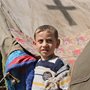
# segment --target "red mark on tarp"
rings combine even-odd
[[[76,62],[75,61],[74,59],[69,59],[71,60],[68,60],[71,65],[72,65]]]
[[[80,55],[81,51],[80,49],[77,49],[72,52],[76,55]]]
[[[85,37],[84,36],[80,36],[79,39],[83,41],[85,41]]]
[[[64,53],[64,48],[60,48],[57,50],[61,50],[59,51]]]
[[[71,39],[69,38],[64,38],[63,40],[64,44],[68,45],[68,44],[72,43]]]
[[[17,36],[16,40],[21,43],[25,43],[25,40],[18,37]]]

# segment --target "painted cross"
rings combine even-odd
[[[76,23],[72,18],[67,11],[68,10],[72,10],[76,9],[74,6],[66,7],[62,5],[61,1],[57,0],[53,0],[56,5],[57,6],[47,5],[47,8],[51,9],[60,10],[61,11],[68,22],[70,26],[71,25],[72,27],[72,25],[76,25]]]

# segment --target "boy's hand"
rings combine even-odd
[[[54,78],[49,78],[49,80],[46,80],[45,85],[45,90],[58,90],[58,84],[57,84],[55,80],[54,82]]]
[[[70,74],[69,70],[67,70],[62,73],[57,75],[57,76],[49,78],[49,79],[45,81],[45,90],[61,90],[59,89],[63,90],[64,88],[67,89],[68,89],[70,80]]]

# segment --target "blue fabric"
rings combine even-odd
[[[6,68],[7,66],[10,62],[11,62],[16,58],[18,57],[26,54],[25,52],[20,50],[17,50],[15,51],[9,55],[7,62],[6,63]]]
[[[63,66],[64,66],[64,64],[62,60],[61,59],[57,59],[55,63],[51,62],[47,62],[47,60],[42,61],[44,60],[42,60],[38,61],[36,65],[37,66],[35,67],[40,66],[44,67],[49,68],[53,71],[56,72]]]
[[[11,78],[7,79],[8,90],[31,90],[33,78],[34,76],[34,68],[36,63],[36,59],[32,56],[29,55],[23,51],[18,50],[13,52],[9,55],[9,56],[6,63],[6,68],[5,73],[9,72],[11,74],[15,77],[20,80],[20,82],[14,85],[13,86],[12,82]]]

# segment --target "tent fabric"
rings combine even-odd
[[[0,35],[1,39],[1,43],[0,41],[1,44],[3,40],[2,38],[4,38],[7,36],[8,30],[9,29],[13,28],[15,30],[20,32],[21,31],[26,35],[31,38],[32,38],[33,41],[33,34],[36,28],[41,25],[45,24],[49,24],[53,26],[58,29],[59,34],[59,38],[61,39],[61,44],[59,48],[56,52],[57,54],[58,55],[66,61],[68,60],[69,61],[76,60],[78,56],[82,51],[85,46],[90,39],[90,18],[90,5],[89,7],[90,1],[88,0],[87,1],[81,0],[68,0],[68,2],[65,0],[23,0],[25,1],[19,0],[13,0],[15,1],[9,0],[0,0],[0,31],[2,31],[2,35]],[[78,49],[80,52],[79,54],[75,53]],[[31,41],[30,43],[32,43]]]
[[[88,0],[49,0],[10,0],[0,0],[0,52],[2,55],[2,50],[1,50],[4,39],[10,37],[12,34],[22,46],[30,52],[35,52],[37,53],[32,44],[33,44],[33,34],[36,28],[41,25],[48,24],[53,26],[57,29],[59,33],[59,37],[61,41],[60,47],[56,50],[56,54],[65,60],[65,61],[71,63],[69,64],[73,64],[84,48],[90,39],[90,1]],[[3,56],[2,57],[3,67],[5,67],[5,61],[7,57]],[[26,41],[27,43],[23,42]]]

